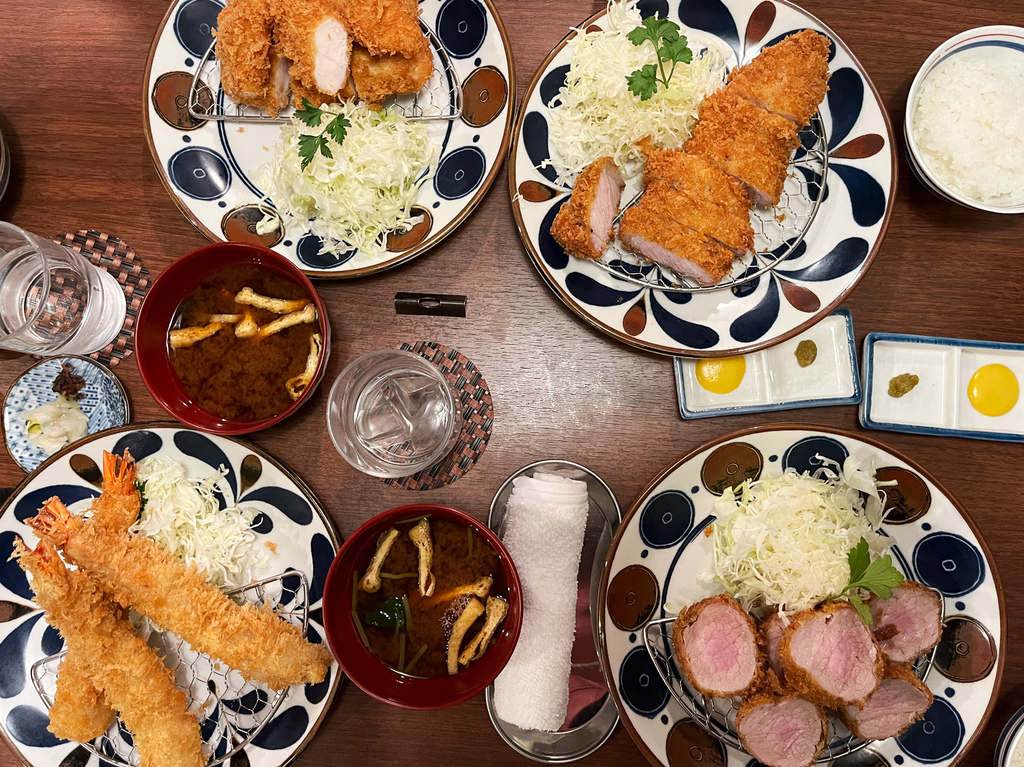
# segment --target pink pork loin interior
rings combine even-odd
[[[914,674],[911,667],[891,664],[886,668],[886,675],[879,687],[866,701],[863,710],[854,705],[846,707],[841,713],[853,733],[866,740],[882,740],[900,735],[925,714],[934,699],[932,693]]]
[[[726,595],[703,600],[690,607],[677,618],[673,634],[674,642],[681,666],[694,687],[706,694],[719,697],[731,697],[745,693],[757,683],[761,676],[762,660],[752,619],[736,602]]]
[[[780,657],[787,683],[804,693],[813,701],[829,707],[860,703],[877,688],[881,678],[883,662],[878,646],[856,610],[847,602],[828,602],[814,609],[798,613],[784,633],[780,648]]]
[[[909,662],[931,649],[938,643],[941,633],[941,604],[936,594],[921,584],[911,581],[906,581],[894,590],[889,600],[873,599],[869,604],[873,621],[873,631],[884,654],[892,661],[900,663]]]
[[[779,648],[785,629],[784,621],[778,613],[774,613],[760,625],[761,636],[764,642],[765,652],[769,666],[780,682],[784,680],[784,675],[779,656]]]
[[[766,767],[807,767],[813,764],[822,747],[827,724],[821,709],[807,700],[795,697],[778,700],[769,695],[757,695],[742,705],[737,717],[737,729],[746,750]]]

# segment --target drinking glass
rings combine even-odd
[[[460,403],[439,369],[421,356],[407,351],[381,350],[361,356],[346,367],[333,384],[328,400],[327,421],[331,439],[342,457],[360,471],[377,477],[392,478],[414,474],[440,461],[453,447],[462,428],[463,418]]]
[[[0,221],[0,348],[42,355],[88,354],[103,348],[115,339],[122,326],[126,312],[126,303],[123,290],[112,276],[69,248],[25,231],[10,223]]]

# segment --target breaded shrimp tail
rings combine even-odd
[[[278,689],[295,684],[322,682],[331,659],[324,645],[307,642],[298,628],[280,618],[271,611],[232,602],[193,566],[185,566],[179,558],[147,538],[125,534],[72,515],[57,498],[53,498],[28,522],[39,535],[59,547],[68,559],[85,570],[111,592],[119,603],[132,607],[190,643],[194,649],[221,660],[249,679]]]
[[[123,457],[104,451],[103,456],[103,475],[102,494],[91,504],[92,517],[96,522],[111,526],[115,529],[127,530],[138,520],[141,504],[141,496],[136,484],[137,466],[129,450],[125,449]]]
[[[131,732],[140,756],[140,767],[203,767],[207,761],[203,753],[198,720],[187,712],[185,694],[175,686],[173,675],[110,601],[100,585],[82,571],[68,571],[52,544],[43,541],[31,552],[19,538],[15,543],[13,556],[24,570],[31,574],[36,601],[46,612],[46,621],[58,630],[66,642],[69,653],[101,690],[109,705],[119,711],[121,719]]]
[[[69,651],[59,667],[56,692],[49,714],[50,722],[48,729],[59,738],[81,742],[91,741],[106,732],[116,713],[108,705],[102,692],[98,690],[81,662],[77,653]]]

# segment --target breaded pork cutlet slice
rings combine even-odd
[[[340,14],[329,0],[271,0],[271,9],[275,18],[275,39],[282,53],[291,63],[289,71],[294,85],[297,81],[300,90],[320,93],[332,97],[343,89],[350,80],[349,65],[351,49],[351,39]]]
[[[764,49],[749,63],[732,71],[730,75],[728,89],[769,111],[791,120],[801,128],[808,125],[811,117],[825,97],[828,87],[829,72],[828,63],[830,40],[823,35],[810,30],[804,30],[787,37],[777,44]]]
[[[750,199],[740,183],[702,158],[676,150],[650,149],[647,154],[647,162],[644,170],[645,194],[653,197],[651,204],[663,208],[668,217],[722,243],[738,257],[754,248],[753,231],[750,219]]]
[[[800,143],[795,125],[786,119],[756,106],[724,87],[707,98],[701,106],[697,124],[692,135],[683,148],[688,153],[701,157],[743,183],[754,204],[770,207],[778,204],[785,183],[790,157]]]
[[[663,212],[652,205],[645,193],[637,205],[629,208],[624,212],[619,228],[619,238],[625,247],[635,253],[706,285],[717,284],[731,272],[734,253],[717,241],[703,235],[691,228],[666,217]]]
[[[272,41],[274,22],[267,0],[233,0],[219,13],[216,41],[216,55],[220,64],[221,82],[225,92],[236,103],[262,108],[273,116],[286,106],[289,83],[287,64]]]
[[[419,10],[417,0],[331,0],[355,40],[375,56],[396,55],[411,58],[429,47],[429,41],[424,34],[419,23]]]
[[[348,100],[356,96],[351,76],[341,90],[334,94],[326,94],[314,88],[308,88],[299,80],[292,78],[291,82],[292,102],[296,108],[302,108],[304,98],[317,107],[327,104],[335,103],[341,100]]]
[[[356,91],[361,99],[369,104],[378,104],[392,94],[416,93],[422,89],[430,79],[434,71],[433,52],[428,46],[409,58],[399,55],[374,56],[365,48],[357,44],[352,49],[351,69]]]
[[[586,259],[598,259],[614,237],[613,221],[618,214],[624,182],[620,172],[612,157],[601,157],[582,171],[576,181],[570,200],[562,205],[555,217],[551,227],[551,235],[569,254]]]

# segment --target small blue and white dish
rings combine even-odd
[[[703,387],[697,373],[699,366],[706,362],[677,357],[674,362],[677,394],[680,413],[684,419],[690,419],[758,412],[767,412],[809,407],[857,404],[861,401],[861,386],[851,312],[843,308],[836,310],[804,333],[768,349],[743,355],[745,365],[739,385],[730,393],[715,393]],[[802,366],[797,360],[797,349],[802,341],[813,341],[817,356],[808,366]]]
[[[866,428],[991,440],[1024,442],[1024,402],[1019,401],[1020,382],[1024,380],[1024,344],[1017,344],[884,333],[869,333],[864,340],[863,363],[864,396],[859,411],[860,424]],[[892,379],[903,374],[917,376],[918,382],[910,391],[898,397],[887,393]]]
[[[81,391],[82,396],[78,403],[89,420],[87,435],[126,425],[130,420],[130,405],[125,389],[110,369],[90,358],[77,355],[45,359],[32,366],[15,381],[7,393],[3,405],[3,421],[6,447],[14,461],[27,472],[31,472],[49,457],[43,450],[29,443],[25,421],[20,415],[54,400],[58,395],[52,390],[53,381],[61,371],[62,364],[71,364],[73,374],[83,377],[87,383]]]
[[[913,174],[923,186],[938,197],[971,209],[1004,214],[1024,213],[1024,203],[1012,204],[999,204],[983,202],[968,196],[956,188],[942,181],[931,171],[918,146],[914,125],[919,92],[923,83],[938,66],[952,57],[967,51],[989,49],[1004,57],[1014,55],[1024,61],[1024,28],[1005,25],[991,25],[967,30],[946,40],[923,63],[910,87],[905,112],[904,131],[906,143],[906,155]]]

